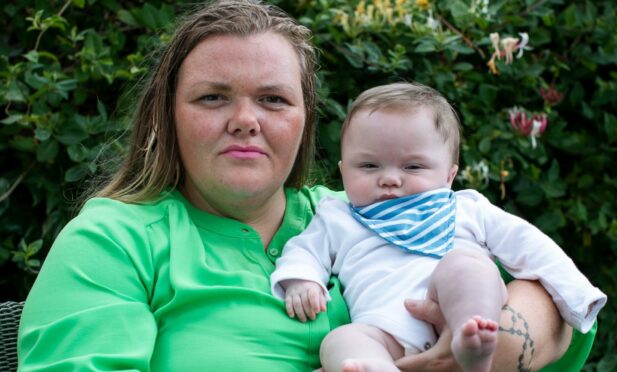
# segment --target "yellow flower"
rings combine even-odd
[[[423,9],[427,9],[429,6],[429,1],[427,0],[416,0],[416,5]]]
[[[398,15],[398,21],[401,22],[402,22],[407,14],[407,10],[405,8],[405,0],[396,0],[395,5],[396,12]]]
[[[359,2],[355,10],[355,16],[358,17],[364,14],[365,12],[365,1],[363,0]]]

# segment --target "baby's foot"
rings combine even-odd
[[[391,362],[386,361],[377,359],[348,359],[343,361],[342,368],[342,372],[388,372],[390,371],[395,372],[399,372],[399,369]]]
[[[493,355],[496,349],[497,337],[498,323],[492,320],[482,318],[478,316],[474,316],[461,326],[455,333],[452,342],[452,350],[455,358],[465,372],[486,372],[490,371]]]

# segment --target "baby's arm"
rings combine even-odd
[[[307,319],[314,320],[317,314],[326,310],[326,304],[327,300],[320,285],[312,281],[297,279],[289,279],[281,282],[280,285],[285,289],[285,301],[287,314],[291,317],[296,317],[302,322],[306,322]]]
[[[493,205],[484,197],[477,193],[462,191],[457,193],[457,207],[461,204],[466,203],[471,208],[462,208],[466,214],[459,219],[459,214],[457,209],[457,232],[459,228],[459,221],[470,229],[482,244],[486,245],[490,251],[510,274],[518,279],[538,280],[552,297],[564,320],[579,331],[586,333],[593,325],[600,309],[606,304],[607,298],[599,289],[592,285],[575,264],[556,243],[532,224]],[[474,228],[471,220],[479,221],[482,229]],[[459,193],[464,193],[467,200],[459,199]],[[475,199],[475,203],[468,202]]]

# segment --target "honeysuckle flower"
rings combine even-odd
[[[540,115],[534,115],[531,120],[532,120],[532,126],[531,131],[529,135],[532,144],[532,148],[535,148],[537,144],[536,142],[536,138],[545,131],[547,125],[547,121],[546,114],[542,114]]]
[[[504,50],[505,58],[505,63],[510,65],[513,61],[513,53],[517,48],[519,42],[519,38],[510,37],[506,37],[501,40],[501,43]]]
[[[491,33],[489,36],[490,39],[493,47],[498,55],[500,54],[499,44],[500,38],[499,34],[495,32],[496,33]]]
[[[509,172],[505,167],[504,160],[500,160],[500,170],[499,174],[500,184],[501,198],[502,200],[506,198],[506,185],[507,177],[508,179],[510,173]]]
[[[472,0],[470,7],[470,13],[474,14],[478,14],[486,16],[488,15],[488,12],[489,0]]]
[[[489,37],[494,50],[489,61],[487,63],[490,73],[495,75],[499,73],[499,71],[496,66],[496,61],[505,56],[505,64],[511,64],[514,59],[514,52],[518,51],[516,58],[520,58],[522,56],[523,50],[527,45],[529,41],[529,37],[527,33],[519,33],[521,39],[514,37],[507,36],[509,37],[500,38],[499,33],[490,33]]]
[[[546,114],[534,114],[530,118],[524,110],[518,107],[515,107],[509,110],[509,115],[511,126],[521,135],[529,137],[533,148],[537,146],[536,138],[542,134],[546,130],[547,124],[547,119]]]
[[[433,17],[432,10],[429,9],[428,12],[427,22],[427,26],[433,30],[438,28],[440,24],[440,22],[434,18]]]
[[[406,26],[410,27],[412,26],[413,18],[412,14],[407,14],[403,17],[402,21]]]
[[[349,14],[342,11],[337,11],[334,20],[334,22],[340,24],[345,32],[345,33],[349,34],[350,33]]]
[[[499,71],[496,66],[495,59],[493,56],[487,63],[488,68],[489,66],[490,73],[494,75],[498,75],[499,73]]]
[[[521,33],[519,33],[521,40],[518,44],[517,47],[518,49],[517,58],[521,58],[522,57],[524,48],[526,47],[529,41],[529,37],[527,33],[525,32]]]
[[[559,91],[552,86],[547,87],[549,88],[540,87],[540,94],[544,101],[550,106],[554,106],[558,104],[562,101],[564,96],[562,92]]]
[[[489,179],[489,168],[485,161],[481,160],[480,162],[476,162],[471,166],[467,166],[457,175],[457,179],[463,183],[474,189],[480,189],[484,188],[488,185]]]

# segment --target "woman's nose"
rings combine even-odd
[[[380,175],[379,182],[379,186],[382,187],[400,187],[402,182],[400,177],[397,172],[393,171],[385,171]]]
[[[260,132],[260,124],[258,114],[258,108],[255,103],[248,99],[239,99],[233,107],[233,112],[231,117],[228,122],[227,129],[230,134],[239,135],[247,135],[254,136]]]

